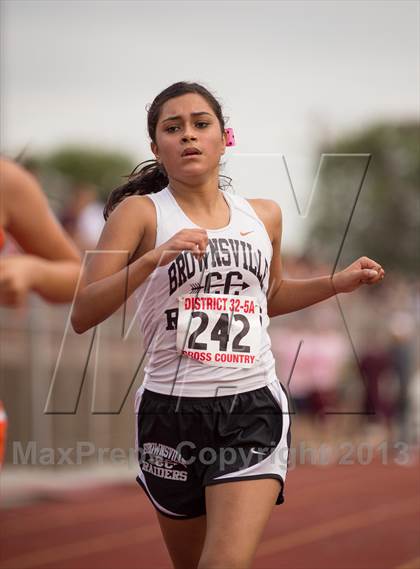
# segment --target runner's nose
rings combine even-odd
[[[183,135],[182,140],[184,142],[188,142],[190,140],[197,140],[196,136],[192,134],[188,134],[188,133]]]

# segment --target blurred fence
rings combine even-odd
[[[23,449],[33,448],[38,460],[40,449],[72,448],[83,443],[93,445],[97,449],[116,448],[127,449],[134,446],[134,392],[139,386],[143,378],[142,367],[138,368],[143,352],[143,346],[135,323],[127,339],[122,338],[122,315],[120,311],[97,329],[94,340],[92,331],[77,336],[67,324],[71,306],[48,305],[32,295],[28,306],[21,310],[1,309],[1,394],[8,416],[8,439],[6,463],[16,462],[16,442]],[[49,462],[48,451],[44,450],[44,465],[57,464],[57,457]],[[130,322],[134,315],[134,310],[129,309],[125,318]],[[96,453],[90,460],[97,460]],[[90,462],[88,455],[83,462]],[[138,372],[129,390],[137,369]]]

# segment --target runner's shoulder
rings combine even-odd
[[[128,222],[136,220],[140,223],[153,219],[155,214],[155,208],[152,200],[147,197],[148,196],[133,195],[125,197],[120,203],[118,203],[110,214],[109,219],[123,219]]]
[[[132,207],[138,210],[154,209],[154,205],[151,199],[146,195],[131,195],[126,197],[117,205],[115,209],[123,207],[128,210],[132,208]]]
[[[246,199],[256,212],[258,216],[264,223],[271,240],[273,240],[277,233],[281,231],[282,221],[282,211],[280,205],[275,200],[259,198]]]

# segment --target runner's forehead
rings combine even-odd
[[[182,117],[183,119],[196,117],[203,113],[202,116],[213,117],[215,116],[213,110],[206,100],[201,95],[195,93],[191,93],[170,99],[164,103],[160,112],[159,123],[169,120],[176,120],[172,117]]]
[[[182,114],[177,114],[175,115],[167,116],[163,119],[161,121],[162,124],[172,120],[184,120],[184,118],[188,115]],[[206,111],[195,111],[190,113],[189,114],[190,118],[203,117],[205,116],[210,117],[214,116],[210,113]]]

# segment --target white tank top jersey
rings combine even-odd
[[[267,331],[269,321],[266,296],[269,280],[269,271],[272,254],[272,245],[264,224],[246,199],[237,194],[219,190],[230,208],[230,219],[227,226],[217,229],[207,229],[209,241],[204,257],[199,261],[188,251],[183,251],[170,263],[156,268],[135,292],[141,331],[148,358],[144,371],[143,387],[152,391],[175,396],[210,397],[234,394],[258,389],[277,380],[270,338]],[[200,227],[188,219],[168,185],[160,192],[146,195],[154,202],[157,218],[156,248],[182,229]]]

